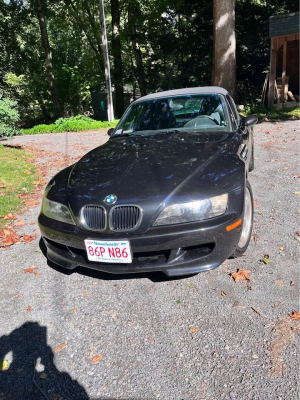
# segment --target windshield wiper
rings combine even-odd
[[[141,134],[129,133],[125,133],[121,134],[117,134],[110,137],[112,138],[110,139],[123,137],[136,136],[142,136]]]
[[[177,129],[173,129],[173,130],[162,131],[158,133],[164,134],[168,134],[179,133],[186,133],[187,131]]]

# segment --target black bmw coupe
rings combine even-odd
[[[38,223],[47,249],[47,259],[70,270],[80,266],[113,273],[125,273],[162,271],[169,276],[192,274],[216,268],[230,256],[237,257],[244,253],[249,243],[253,220],[253,200],[248,173],[254,168],[253,145],[253,125],[258,121],[255,116],[242,117],[238,114],[235,103],[227,91],[219,87],[202,87],[161,92],[145,96],[132,103],[115,128],[108,131],[109,139],[105,144],[92,150],[73,165],[61,171],[51,180],[46,188]]]

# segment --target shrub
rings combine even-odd
[[[48,125],[38,125],[30,129],[26,129],[21,132],[24,134],[37,134],[41,133],[64,132],[69,132],[91,130],[104,129],[106,128],[115,127],[119,120],[117,120],[110,122],[106,121],[102,122],[103,121],[97,121],[85,116],[81,115],[76,115],[78,116],[67,118],[60,118],[52,124]]]
[[[7,98],[3,98],[5,99],[0,99],[0,137],[3,136],[12,137],[12,136],[20,133],[20,130],[18,126],[19,117],[19,113],[18,112],[15,108],[17,106],[17,102],[9,99]]]

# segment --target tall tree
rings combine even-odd
[[[214,0],[213,5],[213,29],[214,33],[213,52],[213,63],[212,84],[216,86],[221,86],[228,90],[235,99],[236,97],[236,47],[235,24],[235,0]]]
[[[121,50],[120,27],[120,15],[119,0],[111,0],[112,34],[112,54],[114,62],[113,74],[115,87],[116,97],[116,114],[119,119],[122,115],[124,110],[124,99],[123,76],[123,68]]]
[[[136,65],[137,79],[141,95],[142,96],[147,95],[145,75],[143,62],[141,49],[136,28],[136,19],[135,21],[136,15],[140,15],[140,11],[136,2],[132,0],[130,0],[128,6],[128,23],[130,31],[131,41],[135,59]]]
[[[56,84],[53,70],[52,59],[52,54],[49,42],[48,34],[46,25],[46,21],[45,17],[43,0],[36,0],[36,5],[37,15],[39,23],[41,33],[41,37],[44,50],[45,54],[45,64],[48,76],[49,86],[50,84],[50,90],[55,112],[55,117],[61,117],[61,111],[59,99]]]

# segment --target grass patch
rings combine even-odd
[[[33,158],[33,156],[26,154],[24,150],[5,147],[0,144],[0,214],[3,218],[9,212],[14,213],[20,211],[23,206],[22,199],[18,198],[18,194],[25,193],[30,193],[34,187],[32,181],[37,180],[36,169],[30,162]],[[0,227],[6,224],[8,221],[4,220],[0,217]],[[31,174],[23,173],[30,170]]]
[[[26,129],[22,130],[21,134],[25,135],[40,134],[47,133],[70,132],[82,131],[104,129],[106,129],[117,126],[118,120],[115,120],[111,122],[107,121],[97,121],[83,115],[79,115],[75,117],[65,118],[60,118],[53,123],[48,125],[44,124],[38,125],[30,129]]]
[[[300,117],[300,107],[292,108],[275,108],[259,107],[255,106],[257,107],[246,107],[245,111],[240,113],[245,116],[253,114],[257,115],[259,122],[268,121],[282,121],[294,119],[299,119]]]

